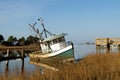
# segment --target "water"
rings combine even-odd
[[[87,55],[93,53],[91,54],[96,53],[95,45],[74,45],[75,49],[75,55],[74,53],[75,57],[75,60],[80,59],[86,56]]]
[[[0,62],[0,73],[2,73],[6,72],[6,68],[8,68],[8,72],[12,72],[18,70],[17,72],[22,72],[22,70],[24,70],[28,72],[33,71],[35,69],[35,65],[30,64],[29,62],[29,58],[27,57],[28,58],[24,58],[24,64],[21,59],[13,60],[9,60],[8,67],[7,65],[7,61],[4,61]]]

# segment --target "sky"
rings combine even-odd
[[[51,32],[55,34],[63,33],[67,33],[68,34],[67,39],[72,41],[76,43],[90,42],[94,42],[96,38],[109,37],[116,38],[120,38],[120,0],[0,0],[0,34],[2,34],[6,40],[10,35],[14,36],[18,38],[23,37],[27,37],[30,35],[35,35],[34,32],[32,32],[29,25],[27,24],[32,24],[35,22],[37,22],[36,28],[37,27],[41,32],[42,28],[42,27],[37,19],[41,17],[43,18],[45,27]]]

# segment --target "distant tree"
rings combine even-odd
[[[33,36],[30,35],[26,40],[26,45],[29,45],[33,43]]]
[[[17,38],[12,36],[10,36],[7,41],[12,43],[14,45],[17,40]]]
[[[14,41],[17,41],[17,39],[18,38],[14,37]]]
[[[0,42],[1,44],[4,40],[3,34],[2,36],[0,33]]]
[[[36,37],[34,37],[30,35],[31,36],[27,37],[26,41],[26,45],[35,44],[38,42],[38,38]]]
[[[37,37],[33,37],[33,43],[38,43],[39,38]]]
[[[13,46],[12,42],[4,41],[0,44],[2,45],[7,46]]]
[[[26,38],[22,37],[18,40],[19,45],[23,45],[21,46],[25,45],[25,39]]]

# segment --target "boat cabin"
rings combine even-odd
[[[64,33],[58,35],[54,35],[48,38],[45,38],[41,43],[41,45],[40,43],[42,53],[48,53],[57,51],[66,47],[67,45],[65,39],[65,35],[68,35]]]

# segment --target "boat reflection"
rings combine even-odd
[[[38,58],[34,59],[30,59],[29,63],[32,64],[33,64],[42,68],[41,73],[46,70],[57,71],[58,71],[63,67],[69,64],[73,63],[74,59],[75,58],[71,58],[63,60],[53,59],[54,60],[49,59],[45,59],[44,60],[42,59],[38,59],[40,58],[36,59]]]
[[[54,71],[58,71],[59,69],[50,65],[38,62],[32,61],[30,61],[30,64],[32,64],[42,67],[42,71],[45,69],[43,68]]]

